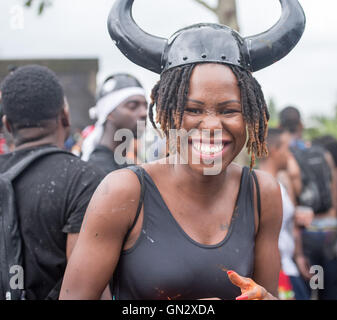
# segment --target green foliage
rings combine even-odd
[[[303,138],[306,140],[311,141],[316,138],[327,135],[331,135],[337,139],[337,104],[336,104],[333,115],[329,117],[325,116],[312,115],[310,118],[310,125],[307,125],[303,133]],[[279,123],[279,112],[276,104],[274,98],[269,98],[268,102],[267,102],[269,110],[270,115],[269,126],[270,128],[274,128],[278,127]]]
[[[305,138],[311,140],[318,137],[326,135],[330,135],[336,138],[337,140],[337,104],[334,109],[334,113],[332,117],[322,116],[315,115],[311,117],[312,125],[305,130]]]
[[[52,4],[52,0],[39,0],[38,9],[38,15],[40,15],[44,12],[45,8],[51,5]],[[27,7],[32,7],[38,1],[32,0],[24,0],[24,5]]]
[[[268,102],[267,103],[270,115],[270,119],[268,123],[268,125],[270,128],[274,128],[278,127],[279,119],[279,113],[278,113],[275,101],[273,98],[269,98]]]

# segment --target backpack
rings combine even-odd
[[[0,175],[0,300],[25,300],[25,292],[24,288],[16,288],[20,286],[16,286],[11,285],[11,280],[13,283],[13,269],[19,272],[20,268],[23,272],[23,247],[19,224],[19,220],[16,210],[15,197],[12,182],[28,167],[35,161],[47,155],[58,153],[65,153],[71,155],[73,154],[70,153],[55,147],[50,147],[35,152],[24,158],[4,173]]]
[[[305,149],[301,149],[294,147],[290,148],[301,170],[302,186],[302,191],[298,198],[299,205],[307,206],[312,208],[315,214],[319,213],[323,213],[329,210],[332,206],[332,196],[331,187],[332,175],[331,170],[325,158],[325,150],[318,146],[313,146]]]

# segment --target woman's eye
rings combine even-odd
[[[201,112],[203,111],[199,109],[187,108],[186,111],[190,113],[199,114],[203,113]]]
[[[241,111],[237,110],[231,109],[227,109],[219,112],[222,114],[231,114],[238,113]]]

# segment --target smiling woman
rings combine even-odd
[[[188,117],[194,115],[194,120],[201,120],[195,115],[209,114],[221,115],[226,118],[235,117],[240,114],[248,129],[249,138],[247,144],[248,152],[252,154],[251,169],[254,165],[255,161],[255,154],[259,157],[267,155],[267,149],[265,144],[265,140],[267,132],[267,123],[269,119],[269,115],[262,91],[260,86],[250,73],[232,65],[214,64],[200,64],[194,72],[195,64],[188,65],[172,69],[164,73],[152,92],[152,102],[150,106],[150,119],[154,127],[156,127],[153,117],[153,107],[157,104],[157,116],[156,121],[160,123],[163,131],[168,137],[170,129],[180,129],[182,125],[183,116]],[[193,73],[195,80],[190,82],[190,78]],[[199,129],[212,129],[206,126]],[[175,86],[178,90],[172,90]],[[241,132],[246,132],[242,128]],[[243,148],[243,144],[239,151]],[[219,100],[214,102],[215,99]]]
[[[111,12],[108,23],[111,36],[123,53],[134,62],[162,75],[153,90],[150,117],[154,127],[153,108],[157,111],[157,121],[166,136],[171,130],[181,129],[189,133],[186,163],[175,162],[175,153],[163,160],[114,172],[103,181],[91,201],[86,214],[85,223],[68,265],[61,291],[61,299],[98,299],[113,275],[112,293],[116,299],[208,299],[267,300],[276,298],[280,263],[278,239],[282,218],[282,204],[279,184],[271,176],[252,169],[255,155],[260,156],[267,154],[266,143],[268,112],[261,88],[251,73],[267,66],[286,55],[298,42],[304,30],[305,18],[298,1],[281,0],[283,11],[281,19],[272,29],[260,35],[244,39],[230,28],[221,25],[201,24],[180,30],[169,41],[145,33],[136,25],[131,15],[133,0],[117,0]],[[233,160],[247,142],[247,147],[252,156],[251,168],[237,166]],[[205,174],[210,165],[209,160],[220,163],[220,170],[215,174]],[[181,145],[176,145],[177,154],[182,152]],[[193,157],[201,160],[195,164]],[[204,131],[210,134],[205,138]]]

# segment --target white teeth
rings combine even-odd
[[[208,145],[202,144],[201,147],[201,151],[204,153],[210,153],[210,146]]]
[[[212,154],[220,152],[223,150],[224,146],[223,144],[218,145],[202,144],[195,142],[194,144],[193,142],[193,147],[198,151],[205,154]]]

